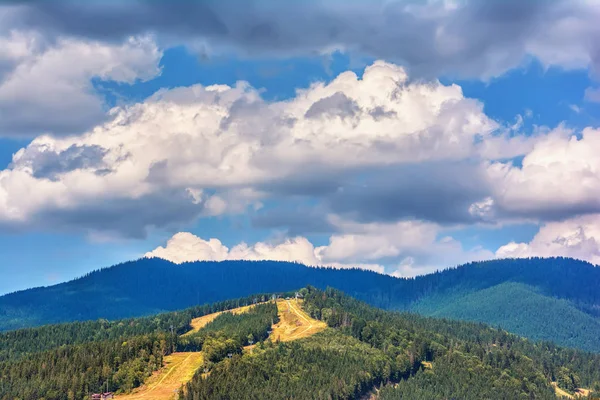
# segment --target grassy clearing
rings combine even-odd
[[[190,381],[196,371],[203,363],[203,357],[201,352],[182,352],[178,353],[174,353],[165,357],[165,366],[150,377],[147,381],[145,385],[135,390],[131,394],[115,396],[119,400],[135,400],[139,399],[166,400],[175,398],[178,390],[182,385]]]
[[[556,382],[552,382],[552,387],[553,385],[557,397],[562,398],[567,398],[572,399],[575,397],[574,396],[565,391],[558,386]]]
[[[587,389],[579,388],[578,387],[576,394],[581,397],[588,397],[590,395],[591,391]]]
[[[142,399],[155,400],[170,400],[175,398],[178,389],[184,384],[190,381],[194,374],[203,364],[202,352],[179,352],[165,357],[165,366],[150,377],[144,385],[129,394],[116,396],[116,400],[138,400]],[[271,340],[290,341],[307,337],[324,330],[327,326],[324,322],[313,319],[302,310],[302,300],[289,300],[277,299],[278,312],[280,321],[272,327],[273,331],[271,335]],[[222,311],[191,320],[192,330],[183,335],[184,336],[198,331],[219,316]],[[253,306],[247,306],[225,311],[239,314],[247,312]],[[255,345],[244,347],[244,352],[251,352]]]
[[[432,369],[433,367],[432,363],[431,362],[423,361],[421,363],[424,368],[428,369]]]
[[[165,364],[163,368],[153,374],[142,387],[136,389],[130,394],[115,396],[119,400],[136,400],[140,399],[157,400],[167,400],[174,399],[179,388],[184,384],[190,381],[197,369],[201,367],[204,361],[202,352],[178,352],[164,357]],[[192,330],[183,335],[184,336],[191,334],[198,331],[224,312],[218,312],[194,319],[191,322]],[[236,314],[246,313],[252,306],[245,306],[226,311]]]
[[[578,388],[574,395],[572,395],[559,387],[556,382],[552,382],[552,386],[554,387],[556,395],[559,397],[564,398],[574,399],[579,398],[587,398],[589,395],[591,391],[587,389],[582,388]]]
[[[327,328],[327,326],[324,322],[313,319],[306,313],[302,309],[302,300],[298,300],[294,299],[290,300],[278,299],[277,303],[280,322],[273,326],[273,331],[271,335],[272,340],[288,341],[295,340],[310,336]]]

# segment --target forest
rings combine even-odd
[[[252,356],[238,356],[216,365],[209,376],[197,374],[180,395],[181,400],[226,398],[247,399],[263,398],[276,399],[359,399],[372,394],[382,399],[500,399],[552,399],[556,397],[552,382],[573,394],[580,386],[600,390],[600,355],[558,347],[550,343],[534,342],[483,324],[426,318],[406,313],[394,313],[376,309],[333,289],[323,291],[310,287],[302,291],[305,295],[304,308],[313,316],[326,322],[331,329],[309,338],[289,343],[273,343],[267,340]]]
[[[163,366],[163,357],[175,351],[204,351],[208,361],[219,362],[230,353],[238,354],[247,342],[266,338],[267,332],[278,317],[276,305],[270,303],[258,305],[242,316],[224,312],[196,334],[182,337],[178,335],[189,330],[192,318],[264,300],[268,297],[259,295],[189,309],[180,312],[168,313],[146,318],[133,319],[111,323],[105,321],[65,324],[8,332],[1,335],[2,355],[0,362],[0,399],[84,399],[91,393],[103,391],[128,392],[141,385],[150,374]]]
[[[484,322],[536,340],[549,340],[568,347],[575,347],[590,351],[600,351],[600,291],[600,269],[584,262],[565,258],[495,260],[468,264],[416,278],[397,278],[359,269],[341,270],[309,267],[293,263],[266,261],[243,261],[199,262],[176,265],[162,259],[142,259],[95,271],[79,279],[59,285],[22,291],[0,297],[0,331],[53,323],[83,320],[115,320],[139,316],[145,316],[262,293],[287,291],[310,285],[318,288],[335,287],[356,298],[375,306],[389,310],[418,312],[423,315]]]
[[[280,342],[269,337],[269,332],[279,317],[277,305],[265,294],[136,319],[111,322],[102,321],[53,325],[4,333],[1,340],[4,350],[0,366],[0,400],[51,399],[69,400],[89,398],[89,393],[105,390],[126,393],[143,384],[152,372],[162,367],[164,357],[175,351],[203,351],[204,361],[190,382],[179,389],[180,400],[215,399],[359,399],[371,396],[384,400],[403,399],[497,399],[556,399],[553,383],[568,393],[574,394],[581,387],[600,393],[600,354],[560,347],[550,342],[532,341],[486,324],[425,317],[405,312],[391,312],[376,308],[332,288],[324,290],[309,286],[300,290],[302,309],[312,317],[325,322],[328,328],[312,336],[288,342]],[[190,329],[191,319],[205,314],[258,303],[243,314],[222,313],[196,332],[179,337]],[[247,345],[254,345],[251,352],[241,351]]]

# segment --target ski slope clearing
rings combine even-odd
[[[180,387],[184,384],[190,381],[197,369],[202,365],[204,360],[201,352],[179,352],[164,357],[165,366],[150,377],[143,386],[135,390],[129,394],[116,396],[115,399],[122,400],[135,400],[140,399],[165,400],[175,398]]]
[[[327,325],[323,322],[310,317],[302,308],[302,300],[293,299],[289,300],[282,299],[278,299],[277,302],[279,317],[279,322],[273,326],[273,331],[270,338],[274,341],[290,341],[308,337],[326,329]]]

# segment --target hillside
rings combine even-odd
[[[420,313],[430,316],[484,322],[536,340],[545,340],[558,342],[566,346],[596,349],[598,345],[598,334],[600,330],[600,319],[586,313],[580,310],[567,300],[545,296],[534,287],[520,283],[506,282],[495,286],[455,297],[452,301],[448,301],[448,296],[440,300],[433,296],[416,303],[411,309]]]
[[[413,279],[400,279],[362,270],[338,270],[323,268],[311,268],[292,263],[263,261],[259,262],[232,261],[222,262],[200,262],[178,265],[159,259],[143,259],[96,271],[76,280],[53,286],[22,291],[0,297],[0,329],[5,330],[75,320],[115,319],[147,315],[258,293],[292,290],[300,286],[311,285],[318,288],[335,287],[356,298],[385,309],[415,311],[428,315],[458,318],[491,323],[527,337],[550,340],[560,344],[600,352],[600,269],[583,262],[562,258],[540,259],[498,260],[469,264]]]
[[[299,291],[304,300],[269,300],[270,296],[262,295],[138,319],[110,323],[104,328],[105,338],[97,338],[91,323],[72,323],[52,326],[51,334],[46,327],[25,329],[20,335],[0,334],[0,341],[9,349],[22,349],[19,353],[5,353],[0,363],[0,399],[44,398],[50,400],[80,399],[107,388],[123,400],[143,398],[162,399],[298,399],[444,399],[521,398],[554,399],[600,390],[600,356],[544,343],[536,343],[482,324],[421,317],[414,314],[386,312],[356,300],[334,289],[319,290],[309,286]],[[39,337],[62,339],[43,348],[39,347]],[[166,326],[173,323],[174,335]],[[126,324],[136,330],[124,330]]]

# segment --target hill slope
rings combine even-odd
[[[598,334],[600,330],[600,319],[586,313],[580,310],[567,300],[545,296],[533,287],[522,283],[506,282],[495,286],[456,297],[451,301],[447,298],[440,301],[432,296],[412,306],[412,310],[430,316],[484,322],[536,340],[545,340],[559,342],[563,345],[573,347],[581,347],[591,349],[598,347]]]
[[[57,322],[103,318],[114,319],[145,315],[258,293],[293,290],[306,285],[322,288],[329,286],[338,288],[348,294],[375,306],[387,309],[417,311],[426,315],[460,318],[492,323],[528,337],[551,340],[564,345],[600,352],[600,269],[583,262],[561,258],[551,259],[499,260],[470,264],[413,279],[400,279],[361,270],[339,270],[306,267],[299,264],[267,261],[257,262],[232,261],[222,262],[201,262],[176,265],[160,259],[141,259],[94,272],[73,281],[54,286],[23,291],[0,297],[0,331]]]
[[[299,290],[305,299],[269,301],[270,296],[262,295],[143,318],[104,324],[102,338],[95,334],[95,323],[70,323],[46,327],[26,329],[19,334],[0,334],[0,341],[8,351],[0,361],[0,399],[39,398],[62,400],[86,397],[102,389],[116,392],[119,399],[144,398],[192,400],[205,399],[353,399],[376,398],[381,400],[458,398],[467,400],[501,398],[557,399],[559,393],[569,396],[589,390],[600,391],[600,355],[530,341],[483,324],[427,318],[408,313],[393,313],[374,308],[332,289],[324,291],[309,287]],[[251,303],[260,302],[241,313],[219,312]],[[203,316],[212,321],[194,331],[192,321]],[[209,317],[209,312],[218,312],[215,318]],[[176,395],[179,382],[185,384]],[[40,348],[41,337],[48,339]],[[13,354],[12,349],[23,350]]]

